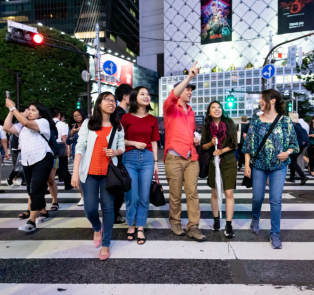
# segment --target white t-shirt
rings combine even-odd
[[[19,145],[21,148],[21,161],[23,166],[30,166],[40,161],[45,158],[45,157],[48,152],[53,153],[47,142],[41,135],[42,134],[49,142],[50,136],[50,128],[48,120],[43,118],[34,120],[38,125],[40,132],[24,127],[21,123],[13,124],[19,134]]]
[[[299,119],[299,122],[302,128],[306,130],[309,135],[309,133],[310,128],[309,125],[303,120],[305,119],[300,118],[302,119]]]
[[[56,127],[58,131],[58,137],[57,142],[59,143],[63,142],[61,138],[62,138],[62,136],[66,135],[67,137],[68,133],[68,126],[63,122],[56,118],[53,118],[54,122],[56,123]]]
[[[0,125],[0,139],[2,140],[3,139],[7,139],[5,131],[4,132],[3,127],[4,126]]]

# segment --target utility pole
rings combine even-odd
[[[101,92],[101,81],[100,58],[100,46],[99,29],[99,25],[97,22],[96,27],[96,39],[94,40],[94,44],[97,48],[96,59],[97,57],[97,69],[98,87],[98,94],[102,93]]]
[[[271,31],[269,31],[269,51],[272,51],[273,46],[272,42],[273,32]],[[268,89],[271,89],[272,87],[272,78],[268,79]],[[272,64],[272,55],[269,55],[269,64]]]

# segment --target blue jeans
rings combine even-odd
[[[287,171],[287,165],[285,167],[279,170],[272,171],[260,170],[254,167],[252,168],[253,182],[253,188],[252,211],[252,217],[255,221],[259,219],[263,200],[264,200],[267,177],[269,177],[269,196],[271,219],[271,228],[270,235],[276,234],[280,234],[281,205],[282,194]]]
[[[100,198],[101,210],[103,214],[103,226],[102,247],[109,247],[115,218],[114,213],[114,196],[108,193],[106,189],[106,176],[88,175],[85,183],[81,183],[84,201],[84,208],[87,219],[91,222],[94,231],[99,232],[101,229],[101,223],[99,218],[99,214],[98,210],[99,206],[99,196]]]
[[[150,188],[154,170],[154,160],[153,153],[147,149],[141,150],[136,149],[126,152],[123,156],[123,163],[127,170],[132,180],[132,185],[130,191],[126,192],[125,196],[126,210],[126,217],[128,225],[131,226],[135,223],[136,226],[145,226],[147,219],[149,206]]]

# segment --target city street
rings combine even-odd
[[[314,177],[303,186],[297,183],[286,183],[282,200],[281,236],[283,243],[283,250],[272,250],[268,239],[270,226],[270,208],[267,191],[263,206],[260,224],[261,230],[257,237],[250,232],[251,204],[252,190],[240,186],[244,172],[238,172],[235,199],[236,204],[233,225],[235,233],[235,239],[226,239],[223,234],[225,219],[222,220],[222,229],[218,233],[212,231],[213,218],[210,203],[210,192],[205,179],[200,179],[198,184],[201,212],[200,226],[207,238],[206,242],[198,243],[183,237],[174,236],[170,229],[168,218],[169,194],[163,163],[159,161],[160,177],[167,202],[165,206],[157,208],[150,204],[146,233],[147,241],[142,247],[126,240],[127,225],[115,225],[113,230],[110,260],[103,262],[98,259],[99,249],[95,249],[92,239],[93,232],[82,207],[77,206],[80,196],[76,190],[64,191],[63,184],[58,183],[60,209],[56,212],[49,212],[50,219],[39,226],[35,233],[24,233],[16,229],[26,222],[16,217],[26,209],[28,196],[25,187],[13,188],[7,186],[4,179],[12,168],[9,161],[5,161],[6,165],[2,169],[0,198],[0,294],[56,294],[63,291],[63,294],[212,294],[313,294],[314,252],[314,200],[299,198],[300,194],[313,193]],[[183,194],[182,207],[182,224],[187,225],[186,200]],[[51,204],[51,196],[46,194],[47,210]],[[125,216],[125,203],[122,208],[122,215]],[[70,172],[74,168],[70,163]]]

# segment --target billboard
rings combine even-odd
[[[122,84],[128,84],[133,86],[133,63],[123,59],[114,56],[109,54],[101,55],[100,65],[101,73],[101,81],[107,83],[118,86]],[[97,74],[96,79],[97,81]]]
[[[232,0],[201,0],[201,43],[202,45],[214,43],[232,41]]]
[[[314,29],[314,0],[297,0],[293,1],[289,0],[278,0],[278,34],[282,34],[298,32],[306,31]]]

